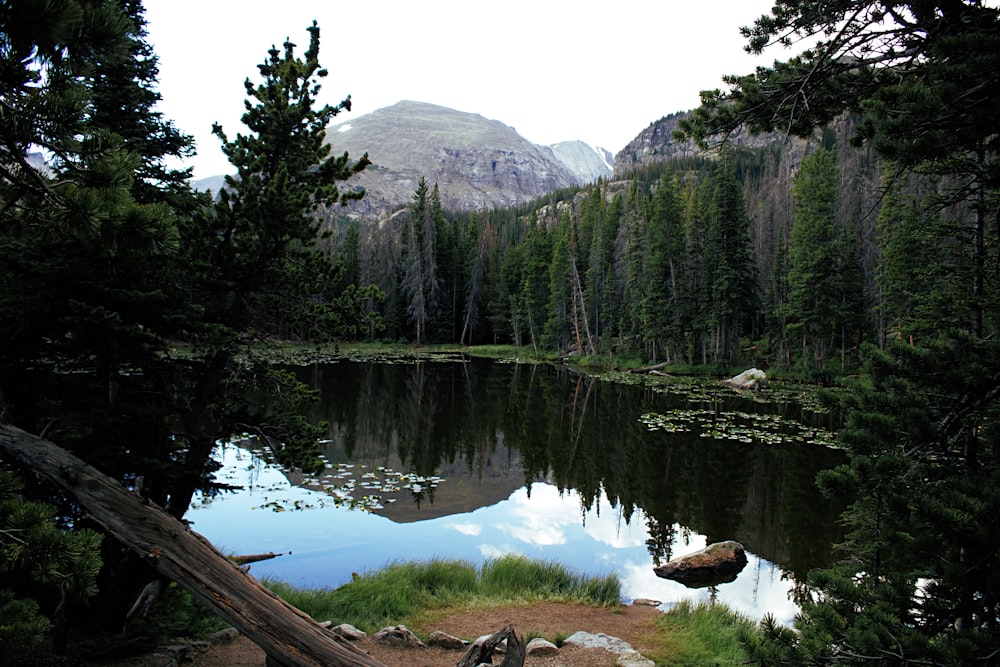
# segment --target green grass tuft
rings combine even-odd
[[[757,626],[751,620],[721,604],[697,603],[681,601],[656,621],[659,649],[649,655],[656,663],[676,667],[711,665],[741,665],[746,658],[740,639],[744,634],[757,632]]]
[[[570,600],[605,606],[619,604],[620,584],[616,576],[596,577],[581,576],[556,563],[538,561],[516,556],[508,556],[486,562],[480,570],[468,562],[445,560],[397,563],[380,570],[357,575],[352,582],[337,589],[300,589],[278,581],[264,581],[265,585],[288,602],[318,621],[331,621],[335,624],[349,623],[369,633],[386,626],[402,623],[412,627],[422,625],[416,619],[422,614],[442,607],[465,606],[485,606],[544,600]]]

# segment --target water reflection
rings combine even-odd
[[[766,612],[789,618],[795,612],[787,598],[795,580],[831,561],[831,545],[840,539],[836,509],[821,498],[814,485],[816,471],[840,462],[839,452],[801,443],[705,437],[695,429],[677,432],[650,430],[639,415],[693,410],[717,415],[719,424],[734,415],[780,414],[798,419],[796,406],[758,403],[725,393],[709,397],[666,394],[644,387],[599,381],[553,367],[472,361],[465,363],[370,364],[344,362],[299,369],[300,375],[321,391],[312,417],[330,423],[325,454],[335,472],[351,464],[358,479],[385,469],[445,481],[388,492],[372,514],[334,508],[319,490],[332,480],[291,478],[256,464],[247,452],[231,447],[225,455],[227,482],[255,486],[242,494],[220,498],[187,514],[199,532],[235,551],[292,550],[293,555],[253,568],[305,586],[335,586],[348,581],[352,572],[412,558],[444,557],[474,560],[511,552],[558,561],[595,574],[618,572],[628,597],[651,597],[667,602],[709,595],[654,576],[652,566],[727,538],[745,545],[751,561],[735,582],[720,587],[719,598],[756,616]],[[281,500],[321,508],[311,511],[274,513],[265,506],[279,496]]]

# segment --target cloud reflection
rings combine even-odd
[[[447,523],[445,527],[456,531],[464,535],[473,536],[479,536],[482,532],[482,524],[463,523]]]

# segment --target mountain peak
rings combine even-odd
[[[553,149],[536,145],[523,138],[512,128],[497,120],[428,103],[406,100],[331,126],[326,136],[336,155],[346,151],[357,158],[366,152],[373,165],[350,180],[350,186],[366,188],[366,197],[352,206],[356,213],[386,215],[409,203],[421,177],[438,184],[445,209],[473,210],[522,204],[554,190],[572,186],[592,179],[581,176],[561,161]]]

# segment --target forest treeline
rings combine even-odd
[[[394,341],[464,343],[512,343],[535,351],[612,356],[688,365],[746,363],[797,368],[805,373],[856,369],[861,343],[928,339],[945,323],[975,329],[979,318],[975,287],[975,246],[967,207],[944,203],[942,179],[895,174],[892,164],[848,143],[857,119],[846,115],[805,141],[777,137],[771,147],[729,149],[647,165],[623,178],[558,192],[521,207],[469,213],[443,211],[436,185],[420,182],[411,206],[378,225],[330,215],[327,225],[335,234],[326,242],[333,258],[344,264],[344,276],[358,284],[377,285],[385,300],[369,305],[381,326],[357,334]]]

